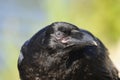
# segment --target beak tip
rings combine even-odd
[[[93,45],[97,46],[98,44],[94,41],[93,40]]]

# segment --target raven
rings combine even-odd
[[[22,80],[120,80],[118,76],[118,71],[114,65],[109,57],[109,52],[101,41],[88,31],[81,29],[74,25],[66,22],[55,22],[47,26],[39,31],[31,38],[25,42],[21,49],[21,52],[18,61],[18,67],[20,78]]]

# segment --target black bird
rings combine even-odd
[[[21,53],[18,60],[18,68],[21,80],[120,80],[118,76],[118,71],[113,64],[110,58],[109,59],[109,55],[108,51],[101,41],[89,32],[85,30],[81,29],[80,29],[76,26],[72,24],[64,22],[56,22],[49,25],[38,32],[30,39],[25,42],[21,49]]]

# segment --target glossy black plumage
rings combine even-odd
[[[18,62],[18,68],[21,80],[119,80],[118,76],[118,72],[117,70],[110,59],[108,55],[109,55],[107,50],[100,40],[98,39],[89,32],[85,30],[81,29],[80,29],[74,25],[64,22],[56,22],[49,25],[41,30],[35,34],[32,38],[25,42],[21,49],[21,53]]]

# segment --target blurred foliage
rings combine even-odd
[[[54,1],[54,5],[50,0],[48,0],[48,2],[50,5],[48,7],[48,13],[50,17],[53,21],[67,21],[75,24],[79,26],[92,32],[98,36],[102,39],[104,40],[108,40],[113,43],[117,42],[117,41],[120,37],[120,22],[119,24],[120,18],[120,1],[118,0],[96,0],[66,0],[68,1],[62,0],[58,0]]]
[[[17,62],[18,56],[20,52],[20,48],[24,42],[28,39],[41,28],[53,22],[59,21],[63,21],[68,22],[80,27],[81,28],[88,30],[94,34],[102,40],[108,47],[112,45],[117,43],[120,39],[120,0],[1,0],[0,3],[0,45],[1,43],[0,50],[0,80],[19,80],[19,77],[17,69]]]

